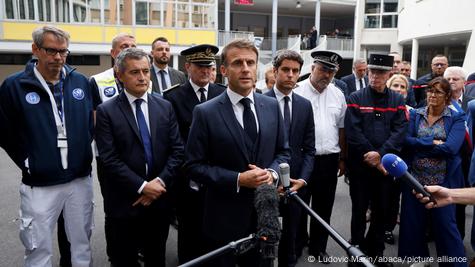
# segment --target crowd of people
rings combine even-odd
[[[25,70],[8,77],[0,87],[0,145],[21,170],[20,205],[20,238],[25,248],[24,266],[52,266],[54,230],[57,224],[62,266],[92,266],[90,239],[93,230],[92,159],[96,155],[97,175],[104,201],[106,252],[112,266],[157,266],[165,266],[165,252],[170,225],[176,221],[178,231],[177,250],[179,263],[185,263],[215,249],[256,232],[258,214],[253,206],[255,189],[265,185],[275,185],[275,194],[283,191],[279,181],[279,163],[290,164],[290,190],[296,193],[330,224],[338,177],[346,176],[352,204],[350,242],[372,258],[377,266],[388,266],[388,262],[383,259],[385,243],[394,243],[394,227],[400,220],[398,254],[402,257],[428,257],[427,234],[435,240],[438,255],[466,260],[441,262],[439,266],[468,266],[463,245],[466,205],[475,203],[472,191],[461,190],[475,182],[475,170],[472,166],[472,130],[475,102],[466,88],[468,73],[461,67],[449,67],[446,55],[436,55],[432,61],[432,72],[415,81],[409,78],[410,62],[402,61],[399,53],[371,54],[369,59],[354,59],[352,74],[339,80],[335,78],[343,58],[332,51],[314,51],[310,77],[298,83],[303,60],[299,53],[289,50],[278,51],[266,73],[267,88],[255,88],[259,52],[252,42],[242,39],[231,41],[221,51],[222,66],[216,66],[215,56],[220,52],[215,45],[201,44],[183,50],[186,74],[169,66],[170,44],[166,38],[158,37],[152,42],[150,52],[136,48],[135,36],[122,33],[113,38],[110,54],[114,61],[114,67],[88,78],[66,64],[70,38],[67,32],[53,26],[44,26],[33,30],[32,59],[26,65]],[[311,219],[297,202],[281,200],[282,229],[277,255],[279,267],[295,266],[305,247],[321,263],[330,264],[327,248],[328,234],[320,224]],[[411,188],[390,176],[381,163],[381,158],[388,153],[397,153],[408,163],[410,173],[434,195],[436,203],[413,193]],[[226,253],[207,262],[202,266],[264,266],[259,247],[255,245],[241,254]],[[214,83],[217,67],[228,82],[226,86]]]

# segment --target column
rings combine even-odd
[[[417,79],[418,58],[418,54],[419,46],[418,40],[414,38],[412,41],[411,67],[411,73],[410,77],[413,79]]]

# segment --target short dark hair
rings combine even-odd
[[[252,50],[256,55],[256,58],[258,58],[258,51],[254,44],[254,43],[247,39],[235,39],[224,47],[221,54],[221,59],[224,66],[227,66],[226,57],[229,49],[235,48],[248,49]]]
[[[286,49],[285,50],[281,50],[277,52],[272,62],[274,68],[277,69],[281,66],[282,62],[287,59],[288,60],[297,61],[300,65],[299,70],[301,70],[304,61],[300,54],[295,51]]]
[[[150,65],[150,60],[149,56],[146,52],[141,49],[135,48],[129,48],[122,50],[118,55],[115,60],[115,66],[114,66],[117,72],[122,73],[126,70],[125,69],[126,61],[130,59],[140,60],[145,57]]]
[[[151,45],[152,49],[154,48],[155,43],[159,41],[169,43],[168,39],[164,37],[158,37],[155,39],[154,40]]]
[[[448,98],[446,104],[449,104],[451,99],[452,93],[451,87],[449,81],[444,78],[441,76],[439,76],[429,81],[428,86],[426,89],[426,91],[432,89],[430,88],[434,88],[438,83],[444,92]]]

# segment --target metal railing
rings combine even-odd
[[[228,44],[230,42],[236,39],[241,38],[248,39],[253,41],[254,39],[254,34],[253,32],[235,31],[218,31],[218,46],[224,46]]]
[[[353,51],[354,47],[353,48],[354,39],[350,38],[342,38],[328,37],[327,35],[327,45],[326,49],[328,50],[337,51]]]

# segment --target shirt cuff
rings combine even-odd
[[[236,190],[237,188],[236,192],[239,193],[240,189],[239,181],[240,173],[238,173],[237,177],[236,186]]]
[[[305,186],[307,186],[307,181],[304,179],[301,178],[297,180],[303,181]]]
[[[137,192],[139,193],[137,194],[141,194],[144,188],[148,182],[146,181],[144,181],[140,188],[139,188]]]

